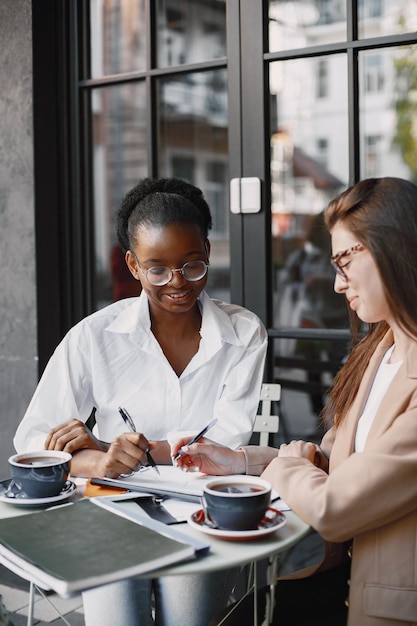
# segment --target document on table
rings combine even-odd
[[[93,497],[93,502],[107,506],[110,502],[109,508],[116,508],[116,512],[120,514],[127,512],[145,516],[168,525],[173,525],[186,522],[193,513],[201,508],[201,503],[197,501],[193,502],[173,497],[156,495],[143,492],[131,491],[120,494],[108,494],[101,496]]]
[[[200,504],[204,485],[216,477],[198,472],[184,472],[175,466],[163,465],[158,465],[159,475],[150,468],[146,468],[138,471],[128,476],[115,479],[109,478],[92,478],[90,483],[98,485],[104,485],[118,487],[132,491],[144,492],[167,497],[170,496],[178,500],[187,500],[195,503]],[[288,506],[280,499],[277,492],[273,489],[271,495],[271,501],[272,505],[279,509],[277,503],[283,506],[279,510],[289,510]],[[177,503],[173,503],[169,504],[168,500],[163,502],[166,509],[170,506],[179,508],[181,506]],[[187,510],[190,515],[193,511],[190,506]],[[176,514],[170,511],[172,515],[176,518]]]
[[[164,499],[163,504],[164,508],[179,522],[186,521],[190,518],[192,514],[202,508],[201,503],[194,502],[196,503],[189,502],[176,498],[167,497],[169,498]]]
[[[149,528],[179,541],[190,543],[193,547],[197,556],[205,555],[210,550],[210,545],[206,540],[186,535],[183,533],[178,525],[168,525],[164,522],[159,521],[145,512],[140,505],[141,500],[147,500],[146,494],[142,494],[142,498],[138,493],[130,493],[113,496],[101,496],[92,498],[91,501],[95,504],[127,519],[138,523],[145,524]],[[185,502],[177,499],[177,508],[171,508],[172,513],[184,518],[177,521],[186,521],[193,511],[199,508],[195,503]],[[164,501],[165,506],[170,498]]]
[[[271,507],[276,509],[282,512],[286,511],[290,511],[292,509],[279,497],[276,498],[271,500]]]
[[[203,490],[204,484],[213,479],[213,476],[208,476],[199,472],[184,472],[177,467],[166,465],[158,465],[159,475],[150,468],[142,469],[128,476],[115,479],[107,478],[92,478],[90,483],[118,487],[135,491],[144,491],[161,495],[169,495],[198,502],[203,494]]]

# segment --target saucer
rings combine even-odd
[[[62,491],[57,495],[45,498],[11,497],[5,494],[11,480],[10,478],[6,480],[0,481],[0,502],[1,502],[17,506],[41,506],[55,503],[69,498],[76,490],[76,484],[71,481],[67,481],[66,485]]]
[[[287,520],[285,515],[281,512],[273,508],[268,508],[263,518],[259,524],[257,530],[247,530],[239,531],[225,530],[212,526],[212,524],[207,522],[206,516],[204,510],[200,509],[194,512],[187,521],[191,527],[218,538],[235,541],[244,541],[260,539],[273,533],[280,528],[285,525]]]

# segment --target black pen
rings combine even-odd
[[[135,425],[130,415],[126,409],[119,407],[118,409],[121,416],[124,421],[129,428],[133,432],[137,432]],[[148,462],[156,471],[159,475],[160,473],[158,468],[148,448],[145,452]]]
[[[217,420],[217,418],[213,418],[202,430],[183,446],[184,447],[189,446],[199,441],[207,432],[210,428],[216,424]],[[185,452],[182,448],[173,459],[176,460],[181,457],[185,454]]]

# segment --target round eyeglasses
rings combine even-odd
[[[158,266],[147,268],[142,268],[135,254],[133,253],[137,262],[139,269],[143,272],[150,283],[155,286],[163,286],[169,283],[173,276],[174,272],[179,272],[185,280],[192,282],[200,280],[207,274],[209,264],[201,260],[187,262],[180,268],[171,268],[164,266]]]
[[[342,260],[346,257],[349,257],[357,252],[361,251],[365,248],[360,242],[350,248],[337,253],[330,258],[330,262],[336,272],[345,282],[348,278],[344,269],[350,262],[350,260]]]

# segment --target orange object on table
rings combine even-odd
[[[90,478],[89,478],[86,485],[84,496],[87,497],[103,496],[108,495],[115,495],[122,494],[128,491],[125,489],[114,487],[109,487],[98,485],[92,484]]]

